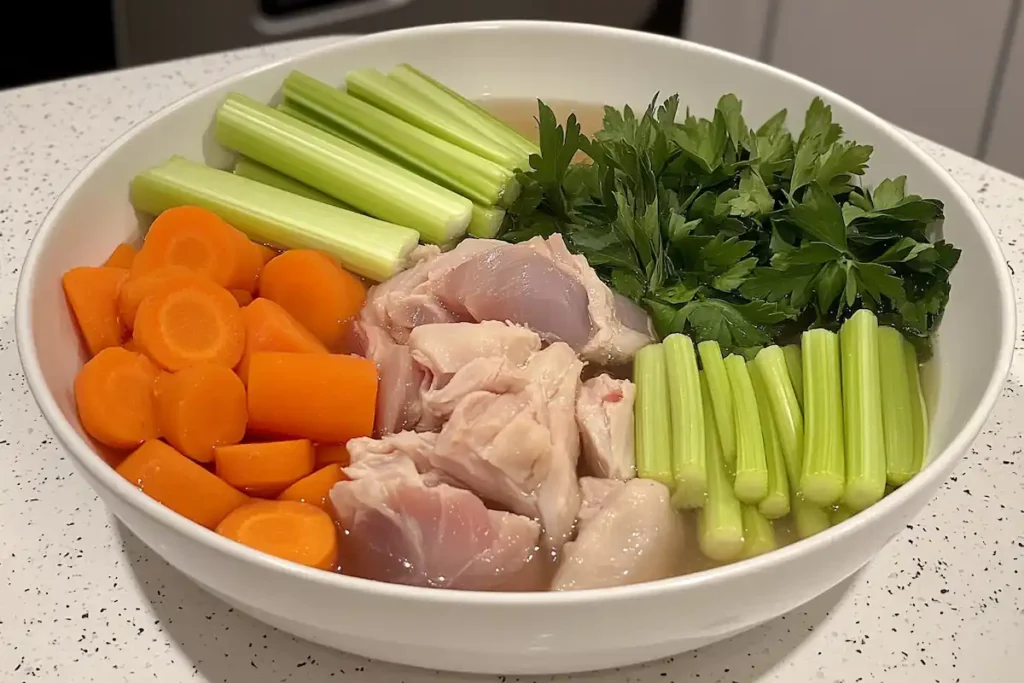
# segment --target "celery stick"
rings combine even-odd
[[[792,344],[783,347],[783,351],[785,356],[787,369],[790,376],[791,383],[799,405],[802,408],[803,407],[804,389],[802,363],[802,356],[800,346],[796,344]]]
[[[750,360],[747,365],[757,404],[758,413],[761,424],[768,475],[768,493],[758,506],[759,511],[768,518],[775,520],[790,513],[790,496],[787,472],[787,463],[772,415],[768,392],[759,364]]]
[[[698,535],[699,544],[703,554],[716,561],[730,561],[738,558],[742,552],[744,542],[741,504],[736,498],[723,458],[707,381],[704,373],[700,373],[699,378],[701,394],[706,453],[706,467],[708,475],[707,497],[704,507],[697,511]]]
[[[472,215],[468,230],[468,234],[474,237],[481,238],[495,238],[500,230],[506,214],[505,210],[497,207],[485,207],[475,204],[473,204]]]
[[[233,172],[237,175],[309,198],[349,210],[354,210],[352,207],[339,200],[264,165],[243,157],[237,161]]]
[[[314,114],[306,110],[302,107],[288,102],[283,102],[276,107],[278,111],[331,135],[342,139],[354,145],[359,145],[356,141],[337,130]]]
[[[745,560],[777,549],[777,544],[773,523],[752,505],[742,505],[742,512],[744,542],[742,556]]]
[[[286,248],[308,248],[321,250],[336,258],[345,268],[375,281],[386,280],[404,268],[408,256],[419,240],[416,231],[313,200],[230,173],[179,157],[173,157],[162,165],[143,172],[133,179],[129,188],[132,205],[141,212],[154,215],[174,206],[197,205],[209,209],[254,240]]]
[[[733,400],[736,447],[734,491],[740,501],[749,505],[757,505],[767,496],[769,489],[769,475],[757,402],[745,359],[737,354],[731,354],[724,361]]]
[[[512,171],[425,131],[346,93],[294,70],[284,81],[283,90],[286,102],[296,105],[364,145],[476,202],[489,206],[499,203],[509,205],[519,193],[519,185]]]
[[[425,241],[445,244],[464,234],[471,216],[472,202],[374,154],[242,95],[232,94],[217,111],[215,135],[219,143],[273,169],[341,200],[372,216],[416,230]]]
[[[853,516],[856,512],[847,505],[840,504],[830,511],[830,520],[832,527],[839,524]]]
[[[680,334],[672,334],[665,338],[663,344],[665,351],[672,425],[672,468],[676,489],[671,502],[678,508],[697,508],[704,505],[708,482],[703,411],[696,354],[690,338]]]
[[[807,538],[827,529],[832,525],[829,511],[815,505],[803,499],[794,493],[791,500],[792,514],[797,534],[800,539]]]
[[[636,383],[635,414],[635,455],[638,477],[659,481],[672,489],[674,485],[671,461],[671,432],[669,408],[669,395],[665,352],[662,344],[654,344],[641,348],[634,357],[634,379]]]
[[[727,469],[731,471],[735,468],[736,454],[736,431],[733,407],[733,399],[728,377],[719,345],[716,341],[705,341],[698,344],[697,348],[710,388],[716,423]]]
[[[914,419],[909,372],[907,367],[904,346],[905,340],[899,331],[890,327],[879,327],[877,331],[879,363],[879,369],[883,380],[881,390],[882,420],[884,427],[884,447],[887,481],[894,486],[901,486],[915,474],[919,466],[915,467],[916,460]]]
[[[911,408],[914,431],[914,457],[912,467],[915,475],[922,468],[928,454],[929,438],[929,427],[928,412],[920,377],[920,371],[915,347],[908,341],[904,340],[905,363],[907,368],[911,398]]]
[[[755,363],[759,369],[771,410],[771,414],[788,466],[794,465],[799,472],[803,451],[804,419],[788,370],[788,364],[785,351],[777,346],[770,346],[759,351],[755,358]]]
[[[419,128],[460,147],[509,169],[529,168],[528,154],[507,146],[499,140],[484,134],[405,84],[389,77],[375,69],[363,69],[347,73],[346,88],[350,94]]]
[[[804,332],[802,336],[802,353],[805,395],[805,435],[800,484],[800,493],[810,502],[825,507],[833,505],[842,497],[845,486],[844,430],[840,372],[840,358],[838,334],[819,328]]]
[[[846,484],[843,503],[854,511],[862,510],[880,500],[884,493],[886,478],[886,463],[882,421],[881,378],[879,372],[878,324],[875,314],[867,309],[860,309],[843,324],[840,333],[842,386],[846,443]],[[902,360],[902,347],[898,349]]]

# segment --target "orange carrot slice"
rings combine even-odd
[[[162,375],[156,386],[156,404],[161,433],[168,442],[181,452],[196,461],[204,463],[213,461],[215,447],[237,444],[244,438],[247,420],[245,389],[237,375],[226,366],[204,363],[184,369],[176,373]]]
[[[129,269],[131,268],[135,257],[138,251],[133,245],[126,243],[122,243],[115,248],[103,265],[105,267],[111,267]]]
[[[156,438],[159,434],[154,399],[154,387],[159,371],[146,356],[117,347],[111,347],[103,350],[84,365],[75,377],[73,393],[79,417],[85,431],[97,441],[110,447],[123,449],[134,448],[146,440]]]
[[[280,252],[273,248],[256,242],[253,243],[256,248],[260,258],[261,267],[278,255]]]
[[[122,324],[130,330],[134,328],[134,321],[139,307],[145,298],[158,294],[179,289],[187,285],[206,283],[212,287],[218,287],[212,280],[183,266],[173,265],[156,268],[146,273],[131,275],[122,285],[118,299],[118,307]]]
[[[230,293],[234,296],[240,307],[244,307],[250,304],[254,300],[251,292],[244,289],[230,289]]]
[[[125,350],[138,353],[140,352],[136,343],[133,338],[128,338],[122,346]]]
[[[278,303],[319,339],[329,350],[337,351],[343,343],[346,331],[346,321],[357,314],[365,302],[366,288],[358,277],[344,270],[329,257],[319,251],[298,249],[285,252],[269,261],[260,273],[259,295]]]
[[[233,486],[251,495],[262,497],[275,497],[287,488],[313,471],[314,457],[311,443],[306,439],[245,444],[217,447],[214,452],[217,475]]]
[[[213,529],[230,513],[246,503],[249,498],[160,440],[151,440],[146,442],[117,466],[116,471],[127,480],[151,497],[181,515],[205,527]]]
[[[308,503],[319,507],[330,513],[331,509],[329,494],[335,483],[347,479],[339,464],[329,464],[319,469],[288,487],[278,496],[278,500],[289,500]]]
[[[317,443],[314,448],[316,460],[316,465],[318,468],[323,467],[329,464],[338,464],[344,467],[350,465],[350,456],[346,444],[328,443]]]
[[[62,284],[68,303],[89,353],[93,356],[105,348],[120,346],[123,338],[123,328],[119,320],[117,301],[120,288],[127,278],[129,272],[123,268],[93,267],[79,267],[67,271],[62,278]]]
[[[196,364],[207,362],[234,368],[240,359],[244,348],[245,332],[241,311],[235,298],[226,290],[204,282],[187,285],[147,297],[142,301],[135,318],[134,337],[138,346],[158,364],[166,370],[177,371]]]
[[[337,560],[338,548],[337,530],[331,517],[323,510],[313,505],[292,501],[253,501],[233,511],[217,527],[216,531],[226,537],[265,553],[306,566],[328,570],[333,568]]]
[[[355,356],[268,352],[258,352],[251,355],[248,378],[248,402],[250,427],[253,431],[314,440],[318,442],[344,442],[351,438],[371,435],[377,390],[377,368],[373,361]]]
[[[270,351],[326,354],[327,350],[319,340],[281,306],[267,299],[257,298],[242,310],[246,333],[245,349],[238,367],[238,375],[247,382],[249,361],[253,353],[261,351]]]

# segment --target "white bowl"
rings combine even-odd
[[[28,382],[46,418],[89,482],[113,512],[151,548],[191,578],[238,609],[297,636],[368,657],[441,670],[533,674],[591,670],[651,660],[711,643],[781,615],[829,589],[867,563],[930,499],[970,445],[990,413],[1009,368],[1015,333],[1012,286],[996,238],[966,194],[938,165],[890,125],[852,103],[809,82],[743,58],[679,40],[593,26],[523,22],[494,22],[413,28],[344,42],[222,81],[183,100],[132,130],[90,163],[63,194],[35,238],[24,267],[17,300],[17,341]],[[72,400],[72,380],[83,359],[60,289],[60,274],[74,266],[99,264],[118,241],[137,237],[138,226],[127,196],[132,175],[175,154],[225,165],[228,159],[207,134],[216,108],[229,90],[269,101],[291,68],[340,85],[348,69],[372,66],[382,68],[410,61],[469,96],[535,97],[645,106],[655,92],[680,94],[684,105],[706,115],[722,93],[734,92],[743,100],[748,121],[759,122],[786,106],[796,127],[812,97],[823,96],[851,138],[876,146],[867,182],[906,173],[911,190],[946,202],[945,235],[963,250],[933,365],[942,383],[935,387],[931,460],[919,476],[872,508],[819,535],[755,559],[706,572],[636,586],[571,593],[499,594],[441,591],[378,583],[300,567],[237,545],[169,511],[119,477],[90,445],[77,419]]]

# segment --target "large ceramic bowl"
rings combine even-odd
[[[590,26],[525,22],[438,25],[386,33],[334,45],[229,79],[190,96],[137,127],[92,161],[63,194],[37,234],[24,267],[17,303],[17,339],[28,382],[45,417],[86,478],[117,517],[158,554],[214,594],[240,610],[302,638],[369,657],[436,669],[504,673],[549,673],[614,667],[674,654],[719,640],[785,613],[829,589],[864,565],[927,503],[967,449],[991,411],[1009,367],[1015,328],[1010,279],[994,235],[962,189],[935,163],[893,127],[853,103],[797,77],[724,52],[673,39]],[[641,585],[571,593],[502,594],[441,591],[378,583],[300,567],[237,545],[172,513],[116,475],[85,437],[72,404],[72,380],[83,359],[60,289],[60,274],[73,266],[99,264],[117,242],[136,237],[138,226],[127,196],[131,176],[175,153],[224,165],[229,157],[207,135],[215,109],[229,90],[269,101],[291,68],[339,85],[349,69],[371,66],[385,68],[408,60],[470,96],[534,97],[644,106],[655,92],[681,94],[683,103],[699,113],[708,113],[722,93],[734,92],[743,100],[748,120],[759,122],[785,106],[798,121],[813,96],[823,96],[852,138],[876,146],[867,182],[906,173],[911,190],[946,202],[945,235],[963,250],[931,370],[942,382],[932,386],[934,430],[929,464],[919,476],[872,508],[826,532],[764,556],[714,570]]]

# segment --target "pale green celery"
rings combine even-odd
[[[334,137],[338,137],[354,145],[358,145],[357,141],[345,135],[314,114],[297,105],[287,102],[282,102],[276,108],[278,111],[331,135]]]
[[[879,360],[879,370],[883,379],[881,391],[882,419],[884,427],[884,444],[886,479],[890,485],[899,486],[908,481],[920,467],[916,460],[914,417],[913,407],[914,399],[911,394],[910,378],[904,346],[905,340],[899,331],[890,327],[879,327],[877,331]]]
[[[927,406],[921,382],[919,365],[915,348],[910,342],[904,340],[905,363],[907,368],[911,397],[912,418],[914,429],[914,456],[912,467],[916,474],[923,466],[928,453],[930,429]]]
[[[706,450],[706,467],[708,475],[707,497],[704,507],[697,511],[698,539],[702,553],[713,560],[725,562],[737,559],[742,552],[744,543],[741,503],[736,499],[731,480],[724,461],[717,431],[707,380],[703,372],[699,374]]]
[[[538,147],[535,143],[523,136],[485,109],[422,72],[407,64],[401,64],[389,73],[389,78],[405,85],[477,130],[528,156],[541,153]]]
[[[799,345],[795,344],[791,344],[783,347],[783,351],[785,356],[787,369],[790,376],[791,383],[799,405],[802,409],[804,398],[804,389],[802,363],[802,353]]]
[[[733,399],[728,376],[718,341],[703,341],[696,346],[710,388],[716,423],[727,469],[731,472],[735,469],[736,453],[736,430],[733,405]]]
[[[175,206],[196,205],[209,209],[254,240],[284,248],[307,248],[320,250],[336,258],[346,269],[378,282],[390,278],[405,267],[408,255],[418,243],[418,235],[414,230],[355,213],[179,157],[173,157],[161,165],[140,173],[130,183],[130,197],[133,205],[139,212],[155,215]]]
[[[882,396],[879,356],[878,322],[873,311],[862,309],[854,313],[842,326],[840,333],[842,386],[845,431],[846,481],[843,503],[854,511],[859,511],[875,503],[883,497],[886,480],[886,461],[883,434]],[[901,362],[903,358],[902,347],[896,348]],[[885,383],[890,381],[886,375]]]
[[[802,354],[805,394],[805,436],[799,492],[810,502],[826,508],[838,502],[844,491],[845,482],[844,428],[840,370],[840,356],[838,335],[828,330],[818,328],[802,333]]]
[[[264,165],[242,156],[237,162],[233,172],[237,175],[305,197],[350,210],[354,210],[352,207],[339,200]]]
[[[827,529],[832,525],[829,511],[813,504],[802,498],[794,492],[791,500],[792,514],[797,535],[801,539],[807,538]]]
[[[754,506],[750,505],[742,505],[742,512],[744,543],[741,557],[748,559],[777,549],[777,543],[773,523]]]
[[[754,360],[763,381],[773,420],[787,463],[788,470],[799,472],[803,453],[804,421],[801,407],[796,395],[788,368],[787,354],[784,349],[777,346],[770,346],[759,351]]]
[[[635,413],[635,456],[638,477],[659,481],[670,488],[674,486],[671,461],[671,427],[669,409],[669,395],[665,352],[662,344],[654,344],[641,348],[634,357],[634,380],[636,384]]]
[[[672,334],[664,339],[672,425],[672,467],[676,490],[671,501],[677,508],[698,508],[704,505],[708,484],[703,410],[696,353],[690,338],[680,334]]]
[[[769,491],[769,476],[758,406],[750,376],[743,356],[733,353],[724,360],[733,401],[736,447],[734,490],[738,499],[749,505],[756,505],[765,499]]]
[[[365,146],[480,204],[491,206],[500,203],[506,206],[515,200],[520,189],[513,171],[418,128],[353,96],[294,70],[284,81],[283,91],[286,102],[312,115]]]
[[[372,68],[349,72],[346,77],[347,92],[402,120],[449,142],[511,170],[529,167],[528,155],[509,147],[499,140],[480,132],[476,128],[450,113],[409,86]]]
[[[840,504],[830,511],[830,520],[832,527],[839,524],[853,516],[857,512],[846,505]]]
[[[749,360],[747,367],[756,398],[758,414],[760,419],[768,474],[768,494],[758,505],[759,511],[770,519],[777,519],[790,513],[790,494],[786,460],[773,418],[766,384],[758,363]]]
[[[217,111],[215,137],[224,146],[355,207],[371,216],[416,230],[425,242],[449,243],[464,234],[471,218],[472,202],[377,155],[298,120],[243,95],[231,94]]]
[[[468,234],[474,237],[481,238],[495,238],[500,230],[506,214],[506,210],[496,207],[484,207],[474,203],[472,211],[472,215],[468,230]]]

